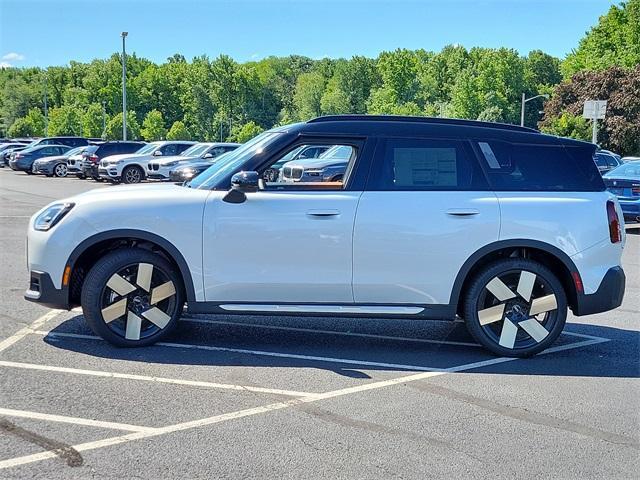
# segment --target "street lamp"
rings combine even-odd
[[[541,94],[528,98],[527,99],[525,94],[523,91],[522,95],[521,112],[521,121],[520,125],[524,127],[525,107],[525,103],[540,97],[544,97],[545,99],[549,99],[549,95],[545,94]]]
[[[121,32],[122,42],[122,88],[123,110],[123,140],[127,141],[126,115],[126,61],[125,40],[129,32]]]

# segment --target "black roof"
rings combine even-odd
[[[508,124],[449,118],[385,115],[332,115],[314,118],[306,122],[274,128],[275,131],[314,135],[344,135],[415,136],[438,136],[442,138],[458,138],[500,140],[522,143],[541,144],[557,144],[586,146],[590,143],[548,135],[531,128]]]

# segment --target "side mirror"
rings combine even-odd
[[[153,156],[162,156],[163,154],[160,150],[156,150],[153,154]]]
[[[246,199],[246,193],[252,193],[259,190],[259,176],[257,172],[253,171],[242,171],[233,175],[231,179],[231,190],[223,197],[223,201],[230,203],[243,203]]]
[[[207,153],[201,158],[206,159],[210,159],[215,157],[211,154],[211,153]]]

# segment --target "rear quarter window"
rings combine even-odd
[[[495,141],[477,141],[479,155],[484,162],[484,166],[491,189],[498,191],[605,191],[604,183],[593,159],[593,146],[565,146],[558,144],[520,144]]]

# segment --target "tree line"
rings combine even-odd
[[[639,127],[638,65],[640,61],[640,0],[631,0],[612,8],[581,41],[577,49],[562,61],[536,49],[524,57],[512,49],[466,48],[452,44],[437,52],[401,49],[383,52],[376,58],[355,56],[350,59],[312,59],[303,56],[271,57],[241,64],[224,54],[213,60],[204,55],[188,61],[178,53],[159,65],[136,55],[127,56],[127,125],[129,138],[217,140],[244,141],[271,126],[306,120],[319,115],[351,113],[426,115],[520,123],[520,95],[548,94],[551,98],[541,115],[543,98],[527,103],[525,124],[551,132],[585,139],[589,138],[588,126],[580,116],[581,102],[596,94],[601,99],[618,98],[615,119],[605,121],[602,144],[627,154],[640,150],[638,135],[632,141],[634,126]],[[110,58],[47,68],[0,69],[0,130],[8,136],[40,136],[45,134],[44,97],[46,91],[48,110],[47,134],[52,135],[69,134],[116,139],[122,135],[121,56],[115,53]]]

